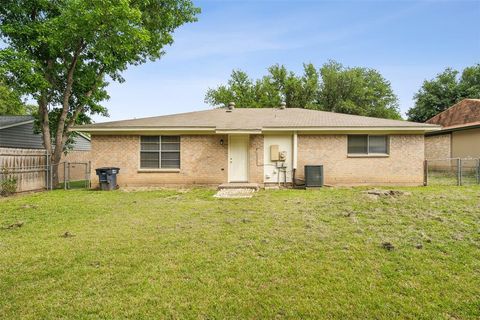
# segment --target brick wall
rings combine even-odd
[[[347,156],[347,135],[298,135],[298,177],[302,178],[304,174],[304,165],[311,164],[324,164],[325,183],[333,185],[390,185],[423,185],[424,135],[390,135],[390,153],[388,157],[375,158],[371,157],[359,158],[352,158]]]
[[[263,160],[264,158],[264,140],[263,135],[250,135],[249,148],[249,182],[263,184],[264,178]]]
[[[425,159],[447,159],[451,157],[451,133],[446,134],[430,136],[425,137]]]
[[[325,183],[335,185],[388,184],[419,185],[423,184],[424,135],[390,135],[390,156],[382,158],[353,158],[347,157],[347,135],[298,135],[298,177],[303,178],[303,166],[307,164],[323,164],[325,171]],[[117,183],[123,187],[134,186],[169,186],[198,184],[202,185],[217,185],[228,181],[228,137],[224,135],[194,135],[181,137],[181,169],[177,172],[160,172],[156,171],[140,172],[139,167],[140,142],[138,136],[99,136],[92,136],[92,169],[104,166],[116,166],[121,168]],[[249,143],[249,181],[262,184],[264,179],[263,158],[264,139],[262,135],[251,135]],[[96,188],[98,179],[93,169],[92,176],[92,185]],[[225,144],[219,143],[222,138]]]
[[[98,186],[98,180],[93,169],[105,166],[116,166],[120,168],[120,173],[118,177],[118,184],[123,187],[136,186],[187,185],[193,184],[208,185],[217,185],[227,181],[227,174],[228,140],[227,136],[201,135],[181,136],[181,168],[179,172],[160,172],[152,170],[147,172],[140,172],[139,167],[140,147],[139,136],[111,136],[93,135],[92,140],[92,187]],[[219,143],[222,138],[225,144]]]

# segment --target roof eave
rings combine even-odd
[[[94,127],[83,126],[79,127],[74,127],[70,129],[70,131],[79,132],[84,132],[92,134],[140,134],[138,133],[146,134],[167,133],[171,134],[180,133],[215,133],[215,127]]]
[[[70,129],[71,131],[92,133],[97,134],[149,134],[164,133],[173,134],[177,133],[206,134],[257,134],[273,132],[291,132],[295,131],[301,133],[358,133],[367,132],[390,133],[423,133],[441,130],[441,126],[421,126],[413,127],[392,126],[370,127],[355,127],[351,126],[347,127],[265,127],[260,129],[228,128],[218,129],[214,127],[90,127],[84,126],[82,127],[75,127]]]
[[[261,129],[264,132],[295,131],[299,133],[326,133],[324,132],[333,133],[356,133],[367,132],[390,133],[398,133],[396,132],[405,133],[405,132],[412,133],[423,133],[440,130],[442,128],[439,126],[421,126],[413,127],[391,126],[387,126],[375,127],[371,126],[367,127],[357,127],[350,126],[346,127],[281,127],[270,127]]]
[[[475,124],[477,125],[468,125],[455,127],[449,128],[444,128],[440,130],[426,133],[427,136],[431,136],[445,134],[452,133],[452,132],[468,130],[478,129],[480,128],[480,124]]]

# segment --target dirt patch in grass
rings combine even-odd
[[[21,228],[24,224],[24,222],[23,221],[19,221],[14,223],[13,223],[4,227],[4,229],[14,229]]]
[[[396,198],[404,196],[410,196],[412,192],[397,190],[390,190],[376,189],[373,189],[362,192],[365,194],[370,198],[375,200],[381,198]]]

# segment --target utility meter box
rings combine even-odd
[[[281,160],[280,159],[279,150],[279,145],[270,145],[270,159],[272,162]]]
[[[287,152],[286,151],[283,151],[279,152],[279,160],[282,161],[286,161],[287,156]]]

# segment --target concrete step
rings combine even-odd
[[[223,189],[219,189],[215,195],[214,196],[214,197],[219,198],[232,198],[230,199],[239,198],[251,198],[256,191],[255,189],[251,188],[225,188]]]
[[[260,185],[257,183],[225,183],[218,186],[218,190],[231,189],[252,189],[256,191],[257,191],[260,189]]]

